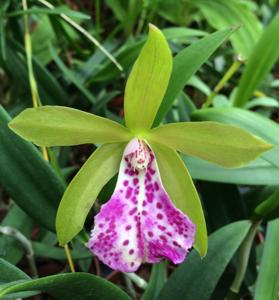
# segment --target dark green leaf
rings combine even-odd
[[[171,107],[173,102],[179,93],[183,88],[191,77],[221,44],[233,33],[234,29],[226,29],[228,30],[219,31],[207,36],[196,42],[192,44],[177,54],[175,58],[174,57],[173,70],[170,79],[169,85],[153,125],[157,127],[162,120],[165,115]]]
[[[207,256],[201,260],[197,252],[192,251],[186,261],[175,270],[163,288],[157,299],[160,300],[167,300],[171,299],[180,300],[184,299],[209,300],[220,278],[231,259],[248,232],[250,225],[249,221],[239,221],[223,227],[212,234],[209,238],[209,246]]]
[[[65,273],[32,280],[27,280],[19,282],[13,282],[9,285],[0,287],[0,297],[8,294],[26,291],[38,291],[46,292],[51,295],[56,299],[61,300],[76,300],[80,299],[85,300],[132,300],[126,293],[108,281],[87,273]]]
[[[56,208],[63,193],[64,187],[62,183],[50,166],[42,157],[38,150],[30,143],[23,140],[16,135],[8,128],[7,124],[10,120],[9,116],[1,106],[0,108],[0,181],[14,201],[30,216],[40,224],[51,230],[54,230],[55,217],[56,213]]]

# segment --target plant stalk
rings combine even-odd
[[[210,106],[212,103],[214,98],[220,91],[235,73],[244,62],[243,58],[239,56],[238,55],[236,60],[234,60],[234,61],[230,67],[218,83],[210,94],[205,102],[202,106],[202,108],[206,108]]]

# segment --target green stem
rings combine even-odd
[[[236,274],[233,282],[230,288],[230,295],[228,295],[227,299],[235,299],[237,294],[238,294],[244,278],[246,272],[249,259],[252,246],[253,242],[259,226],[261,224],[262,220],[254,220],[245,238],[240,247],[238,256],[239,260]]]
[[[211,105],[214,98],[218,93],[225,85],[235,73],[239,68],[244,61],[243,60],[239,55],[237,58],[230,67],[218,83],[215,87],[213,91],[208,97],[204,104],[203,103],[202,108],[206,108],[210,106]]]

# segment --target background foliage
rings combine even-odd
[[[41,103],[45,105],[64,105],[93,113],[123,123],[123,93],[128,74],[145,40],[149,21],[159,27],[167,38],[174,57],[174,67],[169,87],[154,124],[182,121],[208,120],[237,125],[273,144],[274,148],[247,166],[236,169],[226,169],[190,156],[181,155],[196,184],[204,209],[209,235],[209,252],[202,261],[194,249],[184,263],[177,267],[164,262],[153,266],[143,265],[136,276],[113,272],[91,256],[84,245],[92,225],[92,216],[109,197],[115,184],[115,178],[109,182],[101,192],[82,233],[71,242],[72,254],[77,270],[84,273],[69,274],[64,250],[58,247],[54,228],[56,211],[65,188],[87,158],[97,148],[93,145],[53,148],[49,150],[50,163],[46,162],[36,147],[15,135],[7,126],[11,118],[32,105],[24,39],[26,30],[23,20],[24,13],[21,1],[2,0],[0,4],[0,150],[0,298],[10,293],[12,298],[101,299],[216,299],[244,299],[271,300],[278,299],[279,275],[279,156],[278,95],[279,79],[277,62],[279,54],[279,2],[275,0],[186,0],[116,0],[28,1],[28,24],[30,29],[33,52],[32,61]],[[118,62],[118,66],[98,47],[87,36],[93,36]],[[84,28],[83,32],[76,30],[78,24]],[[186,59],[183,49],[188,49]],[[70,23],[64,20],[70,17]]]

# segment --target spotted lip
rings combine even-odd
[[[194,242],[195,226],[186,215],[185,215],[173,205],[169,197],[162,184],[158,167],[153,151],[144,142],[133,139],[127,146],[121,162],[118,179],[115,190],[110,200],[102,206],[101,211],[95,216],[95,226],[91,233],[91,237],[88,244],[89,249],[102,261],[109,266],[114,269],[126,272],[133,272],[137,270],[141,263],[146,262],[155,263],[160,261],[164,258],[170,259],[173,263],[179,263],[183,261]],[[137,155],[139,150],[149,152],[142,157],[149,160],[145,169],[137,169],[132,162],[138,161],[129,159],[128,155]],[[129,151],[133,148],[133,152]]]

